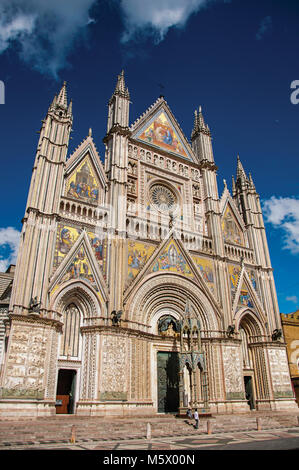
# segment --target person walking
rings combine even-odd
[[[197,409],[195,409],[194,413],[195,425],[195,429],[198,429],[199,427],[199,417]]]

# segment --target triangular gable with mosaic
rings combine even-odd
[[[147,120],[133,137],[135,139],[150,145],[159,149],[173,153],[185,159],[193,161],[190,151],[187,147],[189,144],[184,142],[185,139],[181,132],[174,124],[174,118],[171,117],[171,113],[167,110],[165,104],[155,112],[149,120]]]
[[[66,196],[76,200],[87,203],[98,204],[99,202],[100,184],[93,166],[91,162],[89,154],[87,154],[84,159],[80,162],[76,168],[69,176],[66,181],[65,192]]]
[[[243,267],[238,281],[238,285],[237,289],[233,303],[233,311],[235,312],[243,308],[247,308],[254,309],[257,313],[258,311],[262,317],[264,314],[263,308],[256,292],[255,287],[251,282],[250,278],[244,266]]]
[[[170,272],[179,274],[190,278],[194,278],[194,273],[185,256],[182,251],[177,244],[172,238],[169,242],[160,253],[151,266],[149,271],[153,273],[162,272]]]
[[[236,245],[245,246],[244,234],[242,228],[241,222],[236,215],[230,203],[227,203],[224,210],[221,223],[224,241],[226,243],[231,243]]]
[[[65,196],[86,203],[97,204],[101,203],[100,191],[107,185],[107,179],[98,153],[91,135],[89,135],[75,150],[66,163],[65,178]]]
[[[50,282],[50,295],[51,295],[64,284],[73,281],[84,281],[94,289],[101,300],[102,301],[107,300],[107,287],[102,273],[100,269],[94,252],[91,246],[87,233],[83,231],[66,256],[55,273]]]
[[[167,237],[156,249],[151,250],[151,254],[147,259],[145,263],[134,279],[131,280],[125,291],[125,299],[129,298],[135,288],[139,289],[139,280],[146,279],[148,275],[177,274],[184,276],[199,285],[206,294],[218,312],[219,306],[216,296],[212,295],[212,292],[208,285],[204,280],[203,276],[200,274],[198,266],[192,257],[184,247],[181,241],[173,238],[173,234],[171,230]]]
[[[57,232],[53,266],[53,270],[57,269],[58,267],[69,252],[82,233],[83,229],[79,227],[73,226],[69,224],[59,223],[57,228]],[[102,272],[104,277],[106,273],[106,261],[107,241],[98,235],[92,232],[87,231],[87,234],[94,252],[97,262]]]

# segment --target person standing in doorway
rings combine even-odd
[[[195,425],[195,429],[198,429],[199,427],[199,417],[197,409],[195,409],[194,413]]]

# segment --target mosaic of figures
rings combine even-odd
[[[78,251],[76,255],[71,262],[62,278],[59,280],[58,284],[62,284],[70,280],[79,279],[83,279],[89,282],[96,291],[100,291],[99,290],[93,275],[88,258],[85,251],[84,246],[81,246]]]
[[[168,271],[177,273],[189,277],[194,277],[189,265],[181,252],[173,241],[171,241],[155,261],[151,269],[151,272],[159,272]]]
[[[89,158],[87,156],[70,177],[67,182],[66,195],[73,198],[81,200],[85,202],[90,202],[94,203],[98,202],[99,194],[99,186],[90,162]]]
[[[207,285],[213,294],[215,294],[215,278],[214,273],[213,264],[212,260],[208,260],[210,259],[194,256],[192,257],[196,264],[204,280],[207,284]]]
[[[237,286],[239,278],[241,271],[241,267],[236,265],[228,265],[228,270],[229,274],[230,284],[231,293],[232,297],[233,297],[236,291]]]
[[[225,243],[226,242],[244,246],[244,241],[243,234],[239,226],[236,221],[230,208],[228,204],[225,213],[222,220],[222,229]]]
[[[173,127],[170,123],[165,113],[166,112],[161,111],[160,113],[150,124],[138,137],[139,139],[162,148],[162,149],[177,153],[188,159],[188,156],[184,147],[182,143],[178,137]]]
[[[57,231],[57,236],[55,253],[54,260],[54,266],[57,267],[58,266],[74,244],[82,232],[82,229],[71,226],[66,226],[59,223]],[[106,241],[101,239],[95,234],[92,232],[87,232],[92,247],[96,258],[104,275],[105,271],[106,249]]]
[[[228,269],[230,282],[231,293],[232,297],[234,297],[239,279],[241,271],[241,267],[236,265],[228,265]],[[239,306],[247,306],[251,308],[255,308],[251,297],[245,282],[243,281],[239,298],[238,303]],[[256,275],[253,269],[246,273],[248,274],[249,278],[254,289],[257,291]]]
[[[251,298],[250,294],[246,285],[245,282],[243,282],[238,302],[238,306],[243,307],[248,306],[246,307],[253,308],[254,308],[254,305]]]
[[[128,242],[128,276],[129,280],[134,279],[143,267],[149,258],[155,250],[155,246],[149,244],[138,242]]]

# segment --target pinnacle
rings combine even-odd
[[[205,124],[202,112],[202,108],[200,105],[197,112],[197,108],[194,112],[194,124],[192,132],[191,138],[195,136],[198,133],[202,131],[209,132],[209,129],[207,125]]]
[[[57,104],[63,107],[67,108],[67,95],[66,84],[66,80],[65,82],[64,80],[63,85],[58,95],[57,100]]]
[[[247,177],[244,169],[240,159],[239,155],[237,155],[237,179],[239,178],[247,180]]]
[[[122,70],[120,74],[119,73],[118,78],[116,86],[114,93],[114,95],[120,95],[125,97],[129,99],[130,97],[128,88],[126,88],[125,83],[124,74],[124,70]]]

